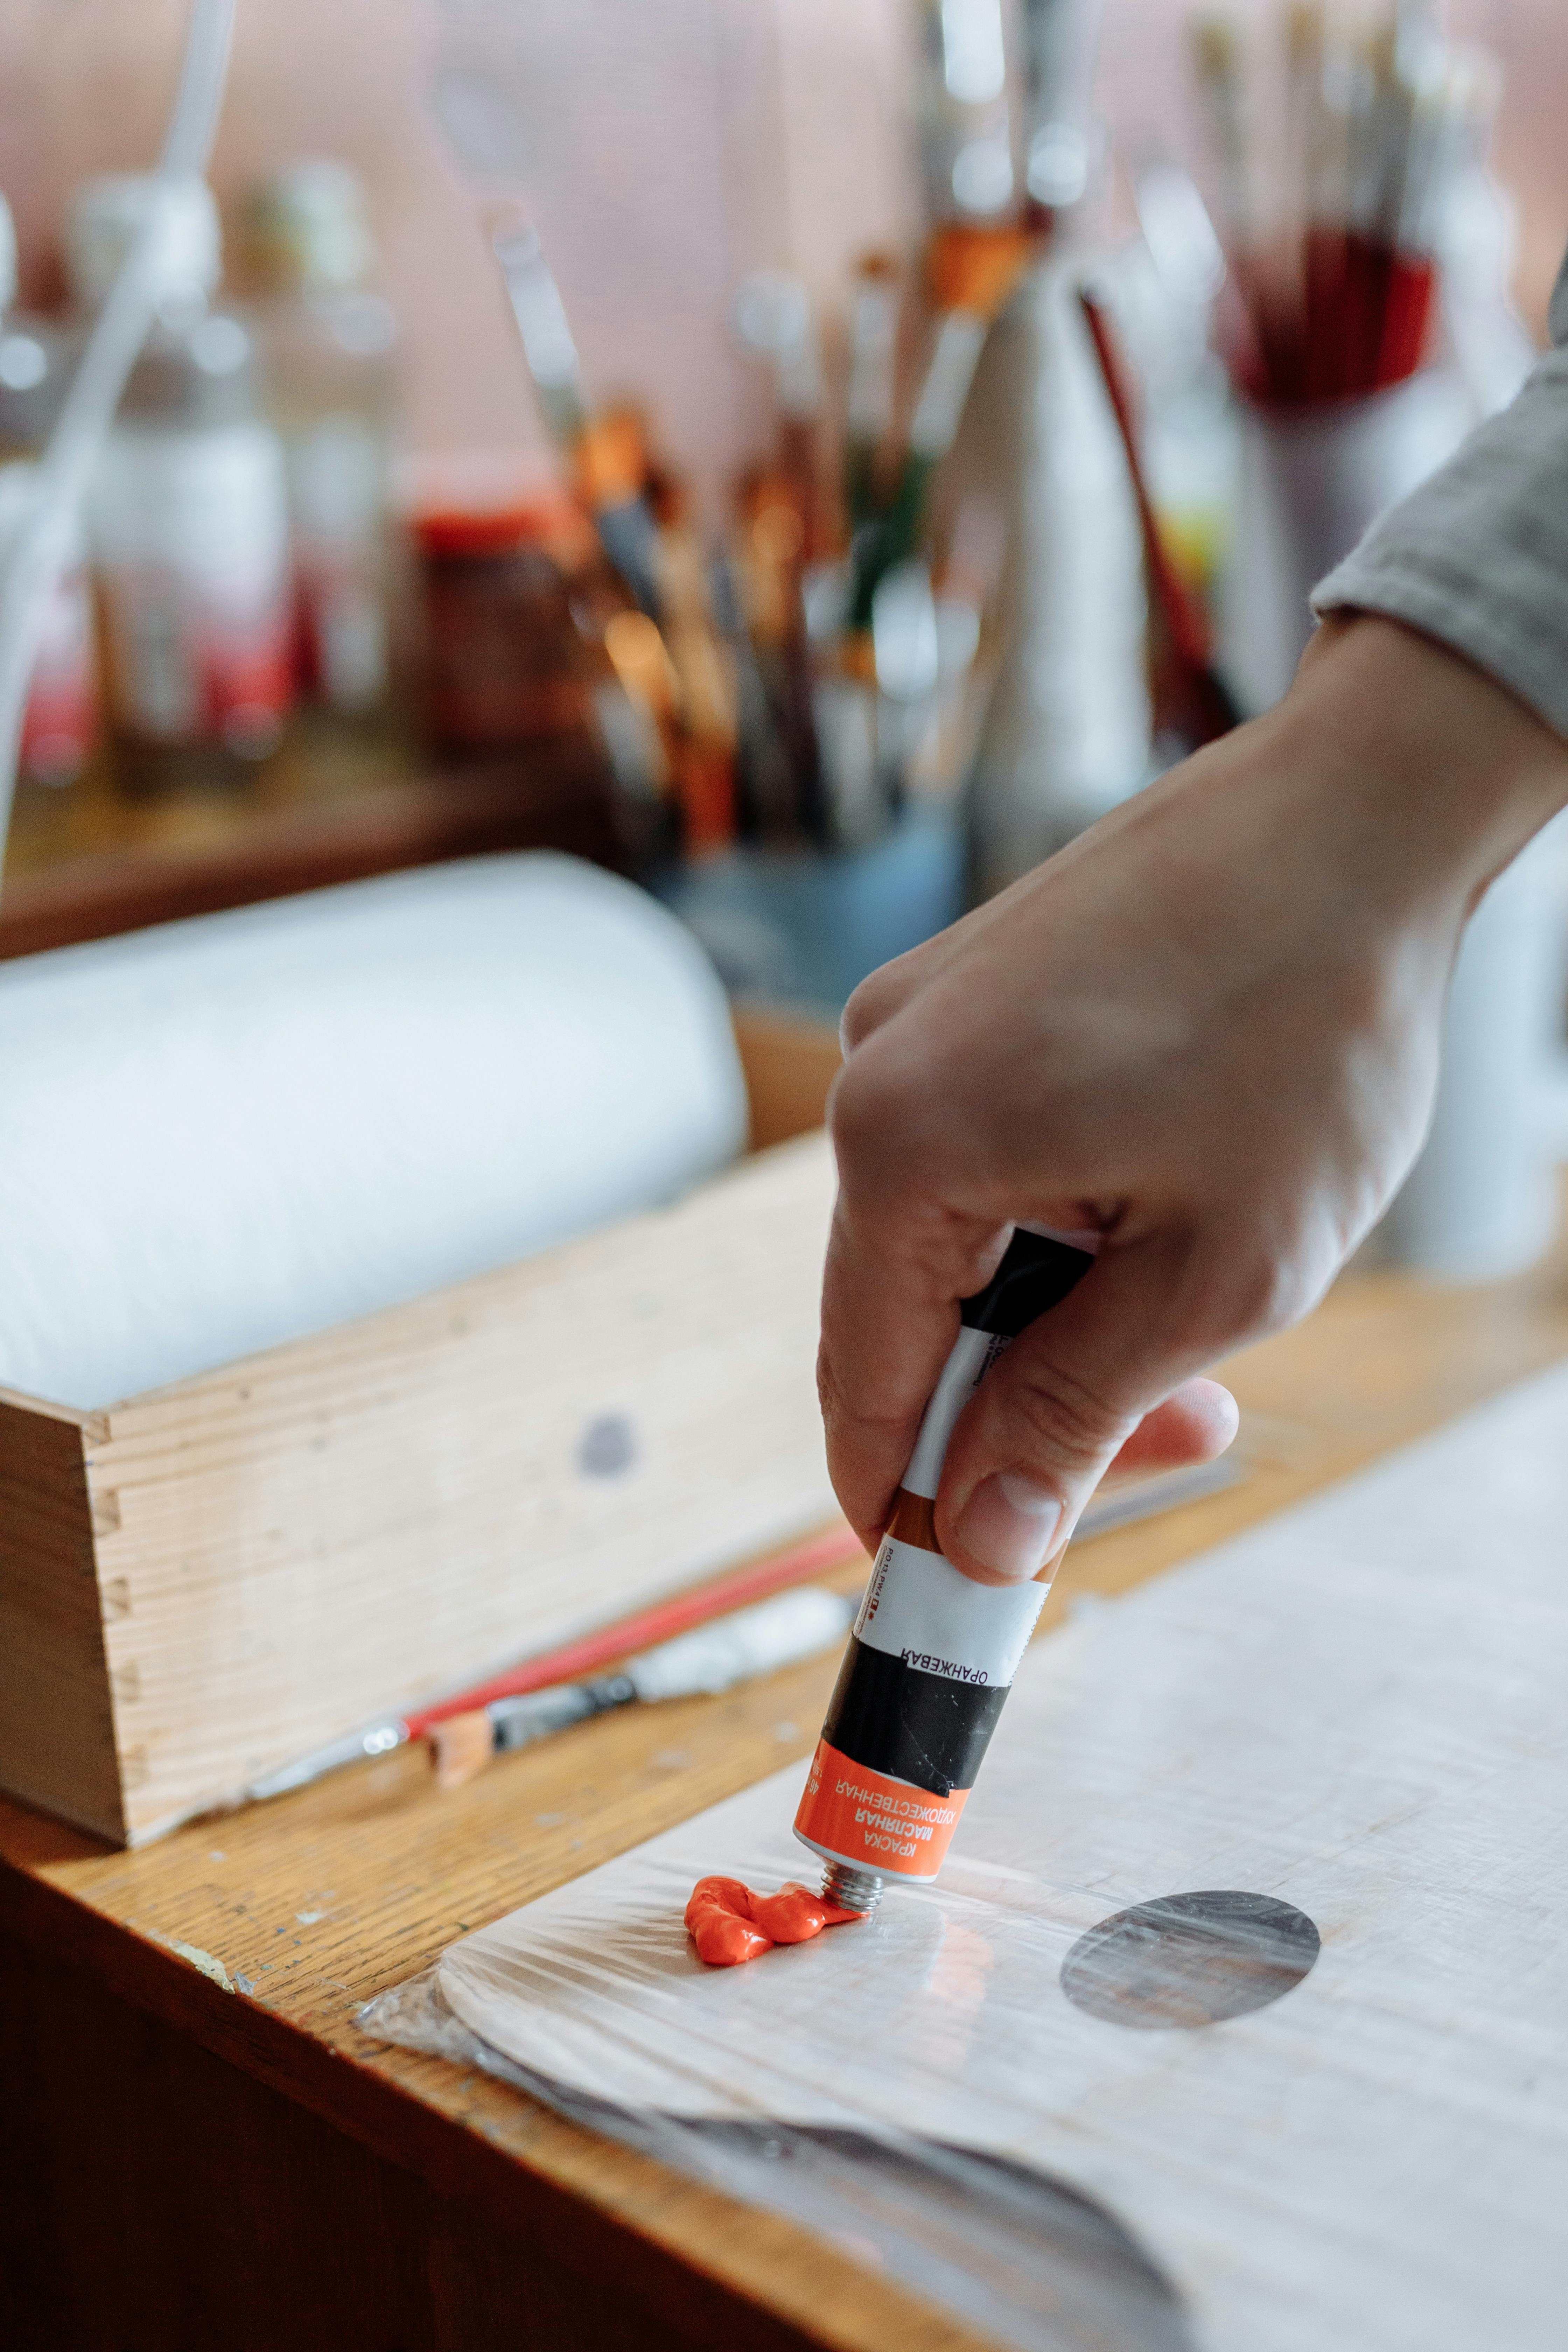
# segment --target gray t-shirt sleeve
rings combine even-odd
[[[1384,614],[1414,625],[1462,653],[1513,691],[1555,730],[1568,739],[1568,267],[1565,260],[1549,314],[1554,348],[1539,362],[1513,404],[1477,430],[1446,466],[1375,524],[1355,551],[1320,583],[1311,601],[1318,614],[1349,606]]]

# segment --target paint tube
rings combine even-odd
[[[1063,1298],[1092,1265],[1100,1236],[1019,1226],[989,1285],[961,1305],[962,1327],[930,1402],[852,1633],[795,1822],[795,1835],[826,1861],[825,1889],[835,1901],[862,1912],[875,1907],[886,1876],[929,1880],[937,1874],[1049,1588],[1041,1580],[991,1588],[964,1576],[941,1555],[934,1532],[933,1506],[952,1432],[976,1386],[1019,1332]]]

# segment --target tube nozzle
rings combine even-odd
[[[825,1864],[822,1888],[824,1899],[841,1908],[868,1916],[875,1911],[880,1901],[884,1883],[881,1875],[834,1860]]]

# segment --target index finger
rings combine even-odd
[[[873,1218],[863,1214],[852,1192],[842,1184],[833,1217],[825,1270],[818,1376],[830,1476],[844,1512],[869,1551],[875,1549],[890,1515],[892,1499],[912,1454],[920,1423],[959,1328],[959,1299],[984,1286],[1005,1248],[1008,1232],[925,1202],[890,1202]]]

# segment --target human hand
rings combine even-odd
[[[833,1482],[850,1522],[874,1546],[958,1323],[957,1302],[990,1277],[1015,1222],[1103,1232],[1096,1265],[1066,1300],[1016,1340],[960,1419],[947,1453],[935,1524],[944,1555],[978,1581],[1009,1581],[1047,1572],[1105,1471],[1209,1458],[1235,1433],[1235,1404],[1198,1367],[1303,1315],[1379,1214],[1415,1157],[1431,1112],[1443,1002],[1464,921],[1486,885],[1568,795],[1568,748],[1504,689],[1436,644],[1384,619],[1326,623],[1279,709],[1186,761],[993,902],[866,981],[845,1013],[846,1063],[829,1108],[840,1182],[825,1278],[820,1381]]]

